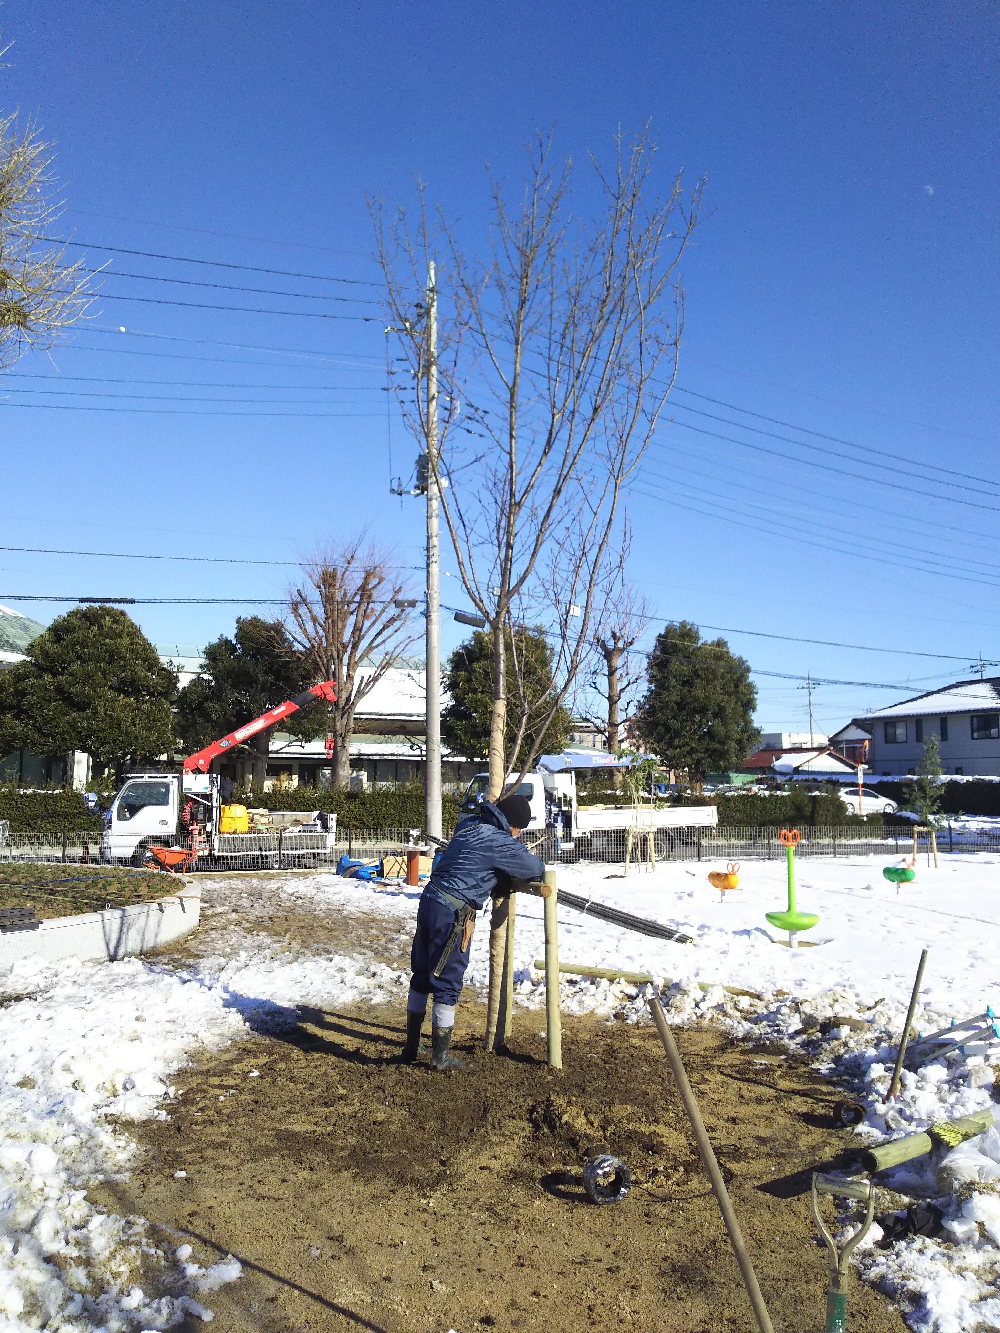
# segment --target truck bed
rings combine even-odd
[[[577,807],[577,835],[585,836],[592,832],[612,830],[625,830],[631,827],[646,828],[712,827],[717,826],[717,809],[715,805],[697,806],[651,807],[647,806],[609,807],[604,808],[596,806]]]

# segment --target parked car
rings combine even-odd
[[[846,789],[841,794],[841,798],[851,814],[896,814],[899,808],[897,803],[873,791],[864,790],[859,811],[859,792],[855,789]]]

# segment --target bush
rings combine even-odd
[[[864,820],[850,813],[835,788],[825,787],[814,797],[802,786],[797,786],[787,793],[769,795],[737,794],[720,796],[717,801],[719,824],[725,826],[768,827],[839,826],[864,823],[870,824],[881,823],[881,817],[873,815]]]
[[[80,793],[68,788],[45,791],[20,791],[15,784],[2,784],[0,788],[0,819],[8,820],[10,833],[22,833],[101,832],[102,822],[100,815],[88,810]]]
[[[357,831],[396,828],[424,828],[424,786],[417,781],[391,789],[377,789],[361,792],[302,786],[293,786],[276,783],[269,792],[255,787],[234,795],[233,799],[251,808],[274,810],[321,810],[337,813],[338,829]],[[443,800],[443,823],[446,828],[454,827],[459,817],[459,802],[455,797],[445,796]]]

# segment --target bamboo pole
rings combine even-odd
[[[498,1021],[498,1032],[502,1034],[502,1044],[506,1046],[512,1033],[514,978],[515,925],[516,921],[516,896],[512,892],[509,897],[506,929],[501,1000],[501,1011]]]
[[[546,869],[543,878],[546,993],[547,1054],[549,1067],[562,1070],[561,1017],[559,981],[557,914],[557,891],[555,870]]]
[[[951,1148],[990,1129],[994,1123],[992,1110],[988,1108],[968,1116],[945,1122],[942,1127],[932,1127],[932,1131],[909,1135],[875,1147],[862,1150],[860,1158],[865,1169],[872,1172],[881,1171],[930,1152],[941,1141]],[[944,1133],[934,1132],[942,1128],[946,1129]]]
[[[655,978],[651,974],[634,972],[616,968],[603,968],[586,965],[560,962],[558,968],[560,973],[612,980],[620,980],[635,984],[651,983],[667,988],[672,983],[670,978]],[[759,1000],[764,999],[763,994],[738,987],[720,986],[725,993],[736,996],[744,996]],[[704,993],[716,988],[713,983],[697,982],[698,986]],[[546,965],[544,959],[535,959],[533,964],[536,970],[543,971]]]
[[[759,1333],[773,1333],[773,1329],[743,1236],[690,1083],[658,997],[654,996],[647,1002],[672,1069],[682,1101],[690,1121],[701,1157],[722,1213],[745,1285]]]
[[[898,1095],[899,1083],[909,1037],[910,1029],[914,1016],[928,953],[926,947],[921,954],[899,1047],[893,1073],[888,1092],[888,1097],[891,1101]]]
[[[484,1044],[485,1050],[492,1052],[496,1049],[496,1037],[502,993],[502,978],[506,949],[507,924],[511,894],[502,894],[493,897],[490,926],[489,965],[489,982],[486,1029]]]

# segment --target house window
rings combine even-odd
[[[964,775],[964,769],[961,767],[955,767],[954,771],[954,775],[959,776]]]
[[[907,724],[904,719],[903,721],[886,721],[884,724],[884,739],[886,744],[894,744],[905,743],[907,740]]]
[[[971,736],[972,740],[1000,739],[1000,713],[990,713],[981,715],[973,715],[970,720],[971,726]]]
[[[943,716],[939,720],[939,731],[941,741],[948,741],[948,718]]]
[[[915,719],[915,741],[918,743],[923,743],[924,739],[924,724],[923,719]]]

